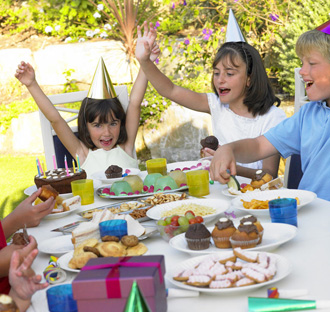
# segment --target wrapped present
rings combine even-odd
[[[86,265],[79,273],[72,283],[73,294],[74,298],[77,302],[79,312],[89,311],[108,312],[111,306],[111,312],[123,312],[128,298],[134,281],[136,281],[140,290],[144,297],[151,311],[156,312],[165,312],[167,309],[166,292],[164,278],[165,270],[164,255],[151,255],[149,256],[119,257],[110,257],[90,259]]]

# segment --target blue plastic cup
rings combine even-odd
[[[280,199],[276,199],[269,201],[269,211],[272,223],[284,223],[293,225],[297,227],[297,203],[296,199],[292,198],[278,198]]]
[[[99,224],[100,236],[103,237],[107,235],[112,236],[117,236],[120,240],[123,236],[127,235],[127,221],[122,219],[112,219],[114,220],[110,220],[104,221]]]
[[[73,299],[72,286],[71,284],[63,284],[61,285],[54,286],[46,290],[49,311],[52,312],[77,312],[78,310],[76,300]]]

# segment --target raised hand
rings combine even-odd
[[[156,30],[153,27],[152,23],[149,23],[149,29],[146,20],[143,24],[143,34],[142,36],[141,26],[137,26],[137,35],[138,35],[136,48],[135,55],[139,62],[149,60],[154,46],[155,40],[157,36]]]
[[[29,300],[36,291],[46,288],[48,285],[48,283],[40,283],[41,279],[41,275],[36,275],[31,268],[31,266],[38,253],[38,249],[34,249],[25,257],[23,261],[20,260],[19,252],[15,251],[12,256],[10,264],[9,277],[9,281],[11,285],[13,291],[16,296],[23,300]]]
[[[18,66],[18,69],[16,70],[15,77],[23,84],[28,87],[35,81],[35,73],[33,67],[28,63],[26,63],[22,61]]]

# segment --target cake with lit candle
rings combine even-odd
[[[75,169],[71,168],[66,169],[64,168],[57,168],[59,169],[50,170],[46,171],[44,175],[42,173],[41,176],[37,175],[34,177],[34,181],[37,187],[38,188],[48,184],[52,186],[59,194],[72,193],[71,186],[71,182],[75,180],[86,179],[86,174],[85,170],[81,169],[80,168],[80,172],[76,167]]]

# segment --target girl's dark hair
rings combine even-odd
[[[126,114],[118,98],[104,99],[101,100],[88,98],[86,97],[82,102],[79,112],[78,117],[78,129],[79,139],[90,149],[95,149],[96,147],[92,141],[87,127],[87,122],[92,123],[99,116],[99,123],[107,123],[113,121],[112,114],[117,119],[121,121],[119,137],[118,138],[117,144],[125,143],[127,139],[126,124]]]
[[[227,42],[222,45],[216,55],[213,64],[213,70],[219,62],[227,57],[229,62],[234,66],[237,66],[237,57],[240,57],[246,65],[247,71],[247,75],[250,79],[250,83],[248,87],[246,87],[246,95],[243,102],[248,108],[248,112],[252,112],[253,116],[266,114],[274,103],[277,102],[278,107],[280,104],[280,99],[276,97],[273,90],[267,75],[260,55],[257,50],[247,43],[245,42]],[[212,76],[212,87],[214,92],[219,96],[218,91],[215,89]]]

